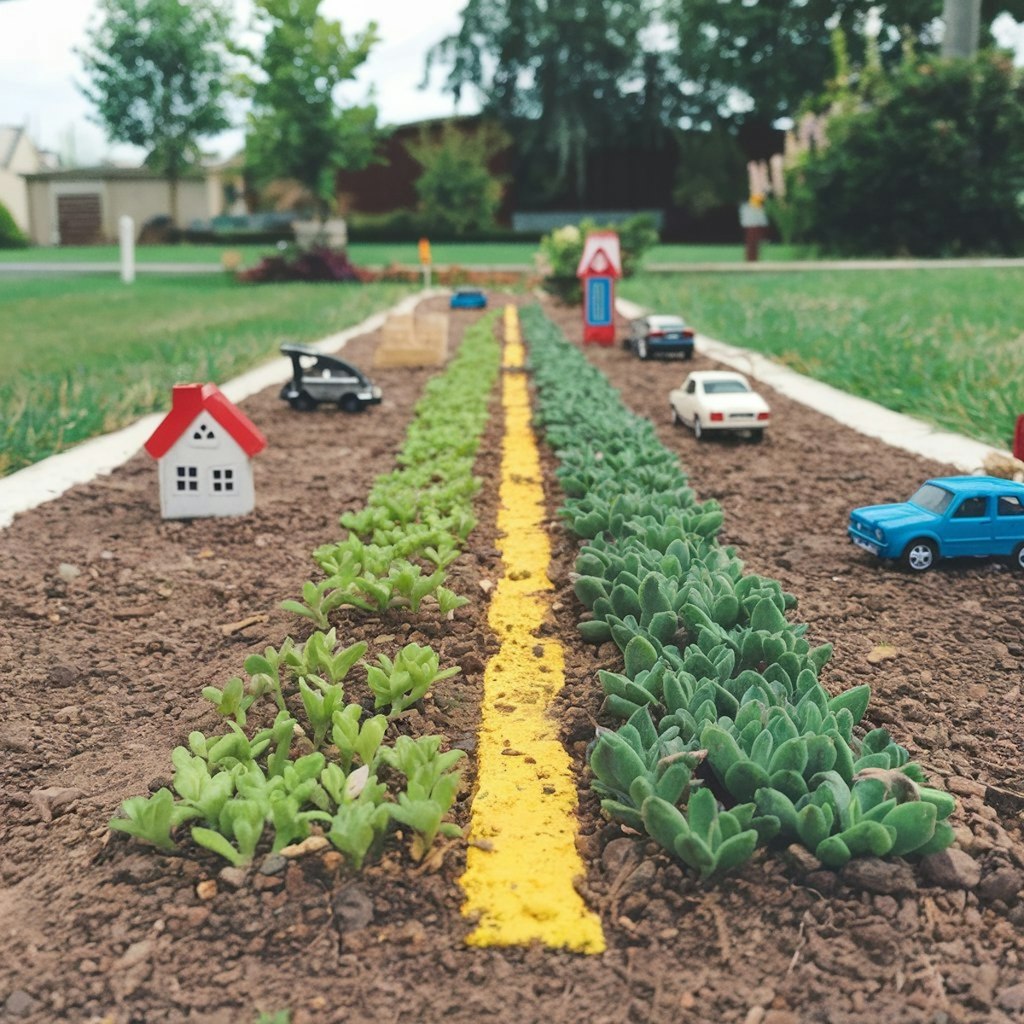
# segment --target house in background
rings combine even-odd
[[[30,139],[25,128],[5,125],[0,125],[0,201],[9,211],[18,227],[27,234],[29,229],[28,192],[24,175],[39,172],[47,166],[47,155],[38,149]]]
[[[252,457],[266,446],[266,439],[249,418],[212,383],[174,385],[171,410],[146,442],[145,450],[158,461],[161,513],[164,519],[245,515],[254,509]]]
[[[28,199],[28,235],[34,245],[81,245],[117,242],[119,220],[124,214],[133,217],[137,231],[154,218],[169,216],[172,206],[172,184],[168,179],[143,168],[100,167],[59,170],[43,170],[26,175]],[[193,221],[207,222],[224,208],[220,182],[202,173],[184,175],[177,182],[178,225],[186,225]]]

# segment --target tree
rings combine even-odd
[[[335,176],[340,169],[360,170],[372,162],[379,135],[376,126],[377,108],[372,104],[342,108],[337,97],[339,85],[354,78],[358,68],[364,63],[377,36],[375,23],[346,41],[340,22],[327,19],[319,12],[321,0],[256,0],[257,27],[264,34],[262,52],[249,55],[256,69],[250,78],[252,105],[246,142],[246,170],[258,187],[280,178],[292,178],[306,187],[320,221],[326,220],[335,200]]]
[[[98,0],[99,22],[87,30],[87,47],[77,52],[91,81],[80,90],[96,106],[97,118],[112,141],[131,144],[147,150],[146,165],[167,177],[171,184],[170,217],[177,222],[177,183],[182,174],[200,159],[199,142],[230,127],[225,108],[227,92],[229,13],[220,0]]]
[[[719,0],[668,0],[671,13],[665,14],[678,30],[680,67],[683,77],[699,86],[690,98],[694,120],[709,120],[717,114],[736,122],[753,119],[769,124],[779,118],[793,116],[805,98],[819,92],[832,70],[831,33],[838,28],[859,46],[864,46],[864,29],[869,10],[874,8],[880,21],[878,44],[883,61],[899,58],[902,31],[907,30],[930,46],[935,21],[941,14],[942,0],[784,0],[773,3],[723,3]],[[857,61],[864,60],[863,48],[851,56]]]
[[[446,85],[457,101],[468,86],[482,93],[484,112],[495,117],[516,137],[521,171],[545,183],[549,195],[566,189],[580,201],[585,193],[588,151],[598,142],[606,143],[620,132],[664,131],[677,93],[666,87],[673,80],[671,66],[643,42],[655,23],[653,0],[631,0],[583,5],[574,0],[468,0],[459,32],[441,41],[428,54],[427,71],[435,64],[451,66]]]
[[[493,158],[508,147],[511,140],[500,128],[486,122],[474,129],[462,129],[448,121],[434,137],[424,129],[418,141],[405,144],[409,154],[424,169],[415,184],[427,229],[456,235],[485,230],[493,226],[503,191],[502,181],[491,173],[488,165]]]
[[[932,256],[985,252],[1015,253],[1024,249],[1024,77],[1005,54],[983,52],[974,60],[921,59],[911,54],[896,70],[867,77],[842,107],[828,116],[818,145],[798,154],[787,172],[787,213],[804,239],[846,254],[905,254]]]

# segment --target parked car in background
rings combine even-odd
[[[855,508],[850,514],[848,537],[855,545],[883,559],[898,559],[906,569],[922,573],[931,568],[938,559],[963,556],[987,557],[996,556],[1008,557],[1013,568],[1024,571],[1024,484],[1001,478],[982,476],[959,476],[929,479],[905,502]]]
[[[687,376],[681,387],[671,390],[669,396],[673,424],[683,423],[692,428],[696,439],[703,440],[709,432],[742,431],[748,432],[752,440],[760,441],[771,417],[770,409],[764,399],[752,389],[746,377],[739,373],[730,371],[694,371]]]
[[[459,287],[452,293],[450,300],[450,309],[486,309],[487,301],[485,293],[480,288],[466,287]]]
[[[281,389],[280,397],[289,402],[292,408],[301,411],[310,411],[321,403],[336,403],[346,412],[360,412],[368,405],[381,403],[383,393],[362,371],[338,358],[326,355],[311,347],[287,343],[280,346],[280,351],[292,360],[293,376]]]
[[[683,319],[677,316],[663,315],[649,315],[631,321],[623,347],[632,351],[642,360],[661,355],[682,355],[684,359],[692,359],[694,350],[694,331],[686,325]]]

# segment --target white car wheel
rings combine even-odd
[[[670,405],[671,415],[671,421],[674,426],[678,426],[681,421],[677,410],[674,405]]]
[[[936,560],[936,549],[930,541],[923,539],[919,539],[909,543],[902,556],[902,561],[905,567],[914,572],[924,572],[931,568]]]
[[[704,439],[705,434],[699,417],[695,417],[693,425],[694,434],[696,440],[700,441]]]

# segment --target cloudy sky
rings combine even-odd
[[[92,163],[108,156],[130,160],[139,154],[129,148],[108,145],[100,128],[89,121],[91,107],[74,85],[84,77],[74,49],[84,44],[86,28],[95,18],[96,0],[0,0],[0,124],[27,125],[33,138],[41,147],[66,154],[72,149],[79,162]],[[456,29],[465,0],[376,0],[371,4],[340,0],[324,0],[322,10],[327,16],[340,20],[347,33],[366,27],[368,7],[377,22],[381,38],[347,95],[354,101],[364,98],[368,87],[374,86],[382,121],[391,125],[454,112],[453,99],[441,93],[442,74],[435,73],[429,89],[420,90],[426,52],[433,44]],[[214,141],[210,148],[225,156],[240,146],[241,132],[235,132]],[[457,112],[472,114],[478,107],[464,98]],[[235,0],[240,16],[247,6],[244,0]]]

